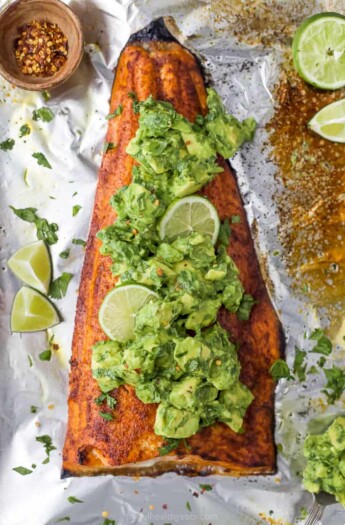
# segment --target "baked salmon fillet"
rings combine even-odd
[[[155,475],[170,471],[190,476],[196,475],[219,474],[237,476],[274,473],[276,466],[276,449],[274,441],[274,396],[275,384],[268,372],[274,361],[281,357],[282,337],[280,324],[269,297],[261,272],[235,175],[226,161],[219,157],[219,164],[225,170],[202,190],[217,208],[221,221],[236,214],[242,220],[231,226],[231,236],[228,252],[237,265],[244,289],[257,300],[248,321],[242,321],[222,307],[218,316],[219,322],[239,345],[238,354],[241,365],[240,379],[255,396],[245,415],[243,433],[236,433],[223,423],[217,423],[203,429],[188,439],[188,448],[181,442],[177,449],[164,456],[159,456],[159,449],[166,442],[153,431],[157,405],[143,403],[137,398],[133,387],[125,385],[118,388],[115,395],[117,401],[113,420],[107,421],[99,413],[99,408],[94,401],[100,393],[97,383],[92,376],[91,366],[92,346],[106,337],[99,325],[98,313],[104,297],[116,285],[116,278],[112,275],[110,258],[100,254],[101,241],[95,237],[97,232],[115,221],[115,214],[110,204],[110,198],[119,188],[130,183],[134,160],[125,152],[138,127],[138,115],[134,113],[128,92],[134,92],[140,102],[151,95],[156,99],[170,102],[178,112],[191,121],[207,111],[205,84],[198,60],[171,35],[161,18],[131,37],[120,56],[111,95],[110,114],[121,104],[123,112],[115,119],[109,120],[106,142],[118,145],[104,154],[99,174],[93,213],[79,289],[71,360],[68,427],[63,453],[63,477],[106,474],[123,475]]]

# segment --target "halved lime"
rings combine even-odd
[[[312,131],[329,140],[334,142],[345,143],[345,99],[341,99],[328,105],[323,108],[309,121],[308,126]]]
[[[99,324],[103,330],[110,339],[122,342],[134,337],[135,319],[136,313],[148,302],[159,296],[150,289],[142,285],[136,284],[130,284],[116,287],[107,294],[103,302],[99,311]]]
[[[47,293],[51,278],[51,263],[48,249],[45,243],[41,240],[23,246],[8,260],[8,266],[19,279],[30,286],[44,293]]]
[[[296,31],[293,39],[292,50],[294,63],[297,70],[301,77],[307,82],[321,89],[328,89],[332,90],[337,89],[345,85],[345,17],[337,13],[331,12],[326,12],[309,17],[305,20]]]
[[[17,293],[13,301],[10,324],[12,332],[33,332],[45,330],[59,323],[60,321],[59,316],[52,303],[44,296],[39,292],[29,287],[23,286]]]
[[[197,232],[206,236],[210,236],[214,245],[218,236],[220,225],[218,214],[214,206],[205,198],[197,196],[188,196],[175,201],[170,205],[160,221],[159,228],[159,234],[161,239],[168,242],[173,240],[179,236],[184,236],[192,232]]]

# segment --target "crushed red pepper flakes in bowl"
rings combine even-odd
[[[68,40],[58,25],[45,20],[33,20],[19,29],[20,33],[15,42],[14,49],[17,63],[23,74],[44,77],[52,76],[64,65],[67,59],[68,51]]]

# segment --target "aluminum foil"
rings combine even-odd
[[[40,93],[27,93],[0,79],[0,141],[13,137],[15,145],[12,151],[0,151],[0,259],[0,320],[1,326],[0,365],[0,525],[45,525],[57,523],[92,525],[113,524],[163,524],[240,525],[304,523],[305,509],[311,505],[312,496],[302,489],[299,474],[303,466],[301,447],[306,433],[316,416],[322,418],[342,410],[342,404],[326,408],[319,403],[323,381],[321,376],[308,380],[307,389],[296,383],[279,382],[276,398],[276,443],[281,444],[276,475],[236,479],[216,477],[190,478],[167,474],[156,479],[103,477],[60,480],[61,456],[67,418],[68,367],[80,273],[84,255],[83,246],[72,244],[72,239],[86,239],[92,208],[97,176],[107,124],[106,118],[114,68],[121,50],[131,33],[146,25],[152,18],[163,15],[173,16],[185,42],[202,56],[207,70],[230,111],[240,119],[252,115],[260,122],[254,144],[243,147],[233,160],[260,257],[269,277],[272,300],[280,313],[287,339],[287,360],[290,365],[295,345],[306,348],[304,333],[321,324],[316,311],[294,295],[281,258],[275,255],[281,250],[277,236],[278,216],[271,196],[280,189],[274,177],[275,168],[263,146],[267,138],[264,126],[272,115],[274,103],[273,87],[278,77],[279,67],[284,51],[284,30],[289,21],[322,10],[344,10],[344,1],[322,2],[273,2],[269,14],[283,13],[286,21],[277,18],[276,38],[267,48],[256,42],[273,28],[266,24],[252,37],[244,32],[240,43],[231,30],[236,22],[246,24],[244,7],[270,9],[268,2],[161,0],[72,0],[69,4],[81,18],[85,33],[85,56],[77,73],[65,84],[52,92],[50,100],[46,102]],[[33,226],[16,218],[8,205],[19,208],[36,207],[40,216],[58,224],[59,242],[51,248],[55,277],[66,271],[73,274],[66,297],[56,302],[64,321],[47,334],[10,334],[9,321],[12,299],[20,284],[7,268],[6,259],[21,246],[36,239]],[[339,504],[327,508],[322,521],[323,525],[342,525],[345,521],[345,511]],[[43,106],[49,106],[56,116],[50,123],[32,120],[32,111]],[[42,464],[46,457],[42,444],[35,437],[49,434],[56,449],[51,452],[50,463]],[[56,345],[51,361],[41,361],[38,356],[46,347],[52,334]],[[36,152],[43,152],[52,166],[51,170],[38,165],[32,154]],[[27,122],[32,129],[30,135],[19,139],[19,127]],[[12,468],[22,466],[34,471],[29,475],[21,476]],[[71,248],[70,258],[59,258],[59,252]],[[83,207],[75,217],[71,216],[74,204]],[[335,354],[338,361],[345,353],[339,346]],[[211,485],[212,490],[201,490],[200,483]],[[0,8],[9,3],[0,0]]]

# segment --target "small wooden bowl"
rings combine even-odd
[[[16,0],[0,13],[0,74],[11,83],[21,88],[34,91],[47,90],[57,86],[64,82],[75,72],[79,65],[83,54],[83,34],[80,21],[71,9],[65,4],[59,0]],[[17,64],[14,51],[14,44],[19,35],[19,29],[23,26],[35,20],[45,20],[57,24],[68,39],[68,53],[66,63],[51,77],[38,77],[23,74]]]

